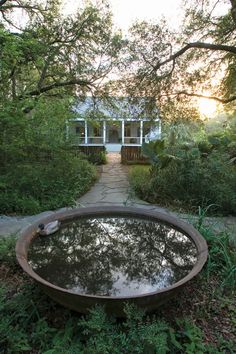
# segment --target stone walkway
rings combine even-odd
[[[127,205],[130,193],[129,190],[128,174],[128,170],[127,166],[121,165],[120,160],[120,153],[109,153],[107,156],[108,163],[102,166],[102,170],[101,175],[98,182],[93,186],[89,192],[88,192],[78,200],[77,206],[85,206],[108,205]]]
[[[185,221],[192,223],[196,222],[198,218],[196,216],[192,216],[185,214],[179,214],[149,203],[143,201],[134,196],[129,186],[128,177],[128,166],[121,165],[120,160],[120,154],[116,153],[108,153],[108,163],[102,166],[101,174],[99,179],[91,189],[83,196],[78,201],[76,207],[101,206],[115,205],[118,206],[129,206],[147,209],[145,210],[159,211],[179,217]],[[18,233],[26,227],[40,219],[54,213],[53,211],[47,211],[34,216],[20,217],[16,217],[0,216],[0,236],[5,236]],[[236,244],[236,217],[215,218],[205,218],[204,223],[211,226],[217,232],[222,231],[227,229]],[[61,211],[68,208],[58,209]]]
[[[104,206],[112,205],[121,206],[126,206],[141,207],[150,210],[155,210],[164,211],[170,213],[168,210],[148,203],[137,198],[134,194],[130,188],[128,180],[128,173],[129,167],[121,164],[121,158],[119,153],[109,153],[107,156],[108,163],[102,166],[102,170],[100,178],[98,182],[92,187],[90,191],[83,196],[78,200],[77,207],[99,206],[97,205]]]

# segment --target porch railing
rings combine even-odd
[[[106,150],[105,146],[96,146],[88,145],[84,145],[82,146],[74,146],[73,148],[75,153],[77,152],[81,152],[87,155],[96,154],[103,152],[104,152],[105,154]]]
[[[103,144],[103,137],[100,137],[88,136],[87,139],[88,144]]]
[[[124,144],[140,144],[140,137],[135,136],[135,137],[133,136],[131,137],[124,137]]]
[[[139,163],[148,164],[148,159],[142,155],[141,146],[122,146],[121,149],[121,162],[124,164],[135,163]]]

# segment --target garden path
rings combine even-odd
[[[120,153],[108,153],[107,157],[108,163],[102,166],[101,170],[101,174],[99,179],[91,189],[83,196],[78,200],[77,206],[85,206],[108,205],[126,205],[127,201],[129,197],[129,184],[128,179],[127,166],[121,165],[120,160]]]
[[[78,207],[99,206],[97,205],[104,206],[112,205],[119,206],[128,206],[143,207],[151,210],[156,209],[163,211],[164,209],[150,204],[144,201],[138,199],[134,194],[130,188],[128,178],[128,173],[129,167],[121,164],[121,157],[119,153],[113,153],[111,152],[107,154],[107,164],[102,166],[101,174],[99,179],[91,189],[83,196],[78,200],[77,205]],[[169,212],[167,210],[164,211]]]
[[[171,213],[168,210],[148,203],[137,198],[134,194],[130,188],[128,178],[128,173],[129,167],[121,164],[121,157],[119,153],[107,153],[107,164],[102,166],[101,176],[96,184],[83,196],[78,200],[77,206],[87,207],[90,206],[106,206],[113,205],[118,206],[141,207],[150,210],[156,210],[168,213]]]
[[[128,177],[128,166],[120,165],[120,153],[108,153],[108,163],[102,166],[101,174],[99,179],[89,191],[77,201],[76,207],[101,206],[108,206],[110,205],[136,207],[154,211],[159,211],[179,217],[185,221],[192,223],[197,221],[198,217],[185,214],[179,214],[141,200],[134,196],[129,186]],[[18,233],[26,227],[42,218],[54,213],[54,211],[47,211],[36,215],[24,217],[18,216],[14,217],[8,216],[0,216],[0,236],[4,236]],[[218,218],[208,217],[203,220],[206,225],[211,225],[215,230],[217,232],[228,229],[236,244],[236,217],[224,217]],[[58,211],[66,210],[68,208],[63,208]]]

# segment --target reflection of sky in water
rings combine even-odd
[[[197,259],[195,246],[188,237],[166,224],[139,218],[111,217],[93,219],[80,218],[75,222],[65,225],[56,233],[50,236],[37,237],[31,245],[29,255],[29,262],[34,270],[43,278],[54,284],[77,292],[96,295],[125,296],[139,295],[167,287],[180,280],[190,272]]]
[[[124,294],[127,296],[130,296],[142,294],[149,293],[162,288],[169,286],[168,279],[170,269],[164,269],[161,274],[157,275],[153,284],[143,278],[140,282],[134,280],[132,281],[128,281],[126,275],[121,272],[117,272],[113,271],[112,273],[113,285],[113,295],[121,296],[119,295]],[[69,290],[71,290],[80,293],[87,293],[87,291],[79,285],[76,285]],[[77,278],[75,282],[77,284],[79,284],[79,279]]]

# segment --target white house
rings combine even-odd
[[[151,99],[144,98],[114,97],[106,99],[87,97],[77,101],[78,102],[74,108],[76,118],[70,121],[68,128],[68,132],[72,138],[73,145],[86,146],[105,146],[108,151],[120,151],[122,146],[141,146],[143,142],[160,139],[161,133],[161,121],[159,115],[159,111]]]

